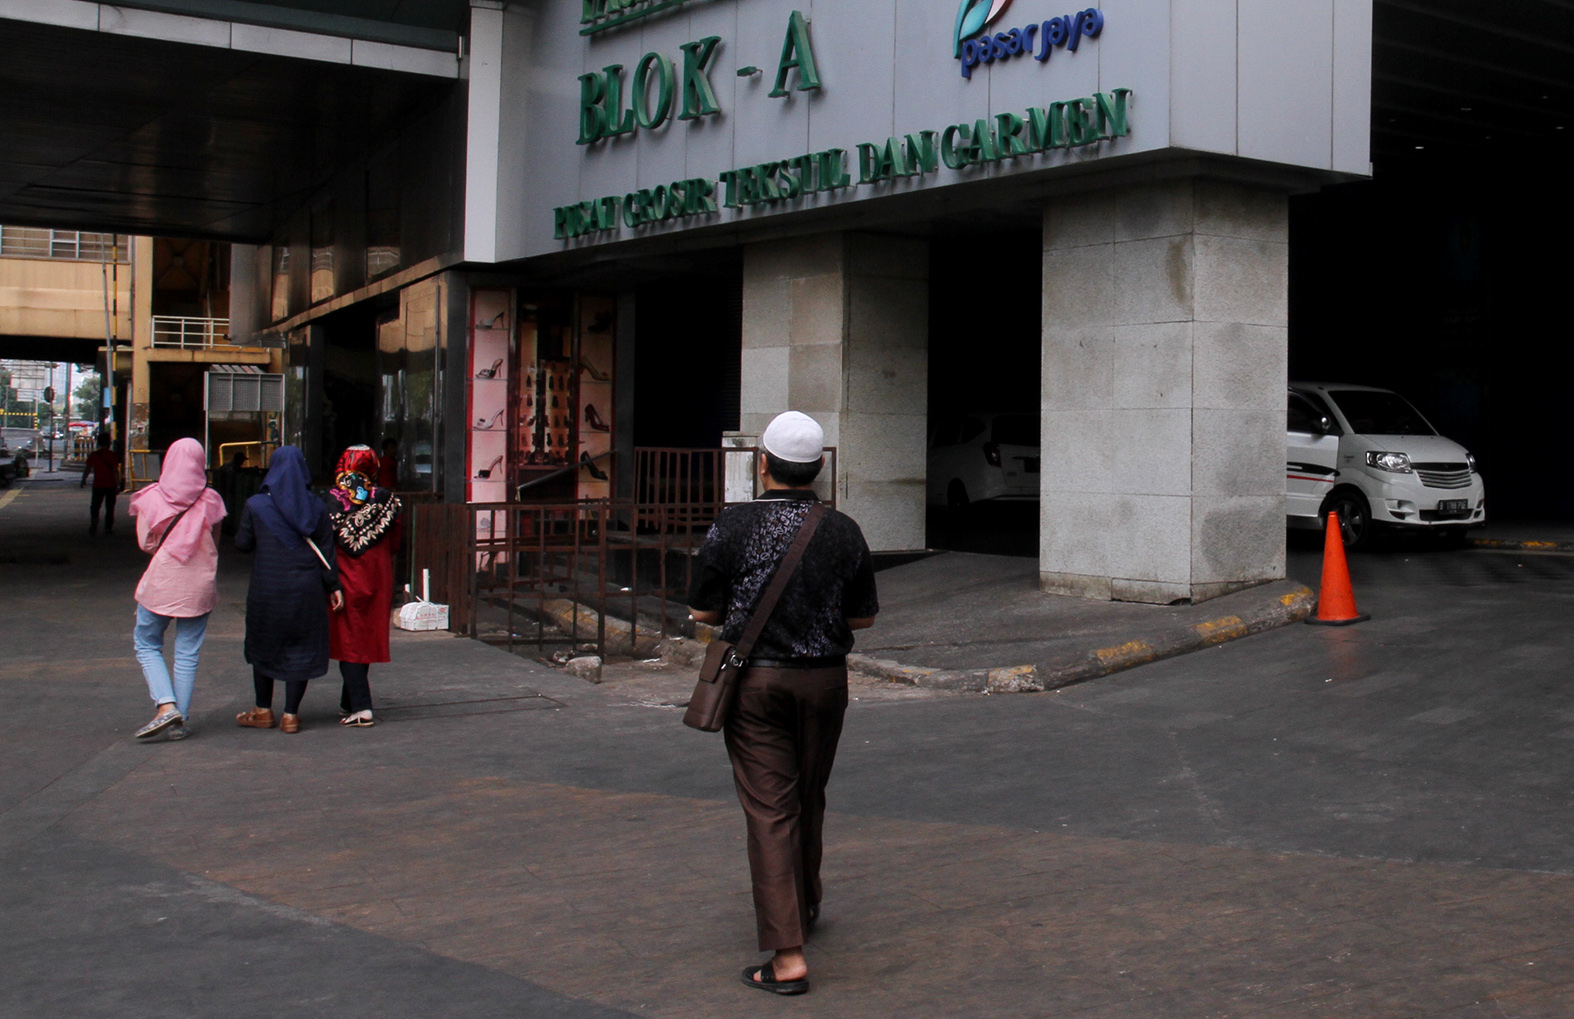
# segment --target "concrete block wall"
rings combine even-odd
[[[836,478],[840,508],[857,519],[875,551],[923,548],[927,418],[928,254],[926,241],[873,235],[833,233],[749,245],[745,253],[740,434],[757,437],[775,415],[790,408],[812,415],[825,429],[827,445],[837,447]]]
[[[1093,598],[1159,603],[1203,599],[1284,575],[1284,406],[1287,366],[1288,199],[1283,193],[1194,178],[1056,199],[1044,214],[1040,577],[1044,590]]]

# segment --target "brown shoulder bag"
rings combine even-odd
[[[735,696],[738,678],[785,588],[798,566],[824,512],[823,504],[815,503],[801,525],[792,543],[779,563],[767,588],[757,604],[737,644],[714,639],[708,646],[695,689],[683,718],[684,724],[699,731],[716,732],[723,727]]]

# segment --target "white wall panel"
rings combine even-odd
[[[731,117],[735,136],[735,164],[744,165],[787,159],[810,152],[810,110],[826,101],[824,93],[792,91],[786,98],[769,98],[787,26],[777,10],[753,3],[736,4],[738,25],[736,43],[718,70],[734,78],[737,114]],[[760,73],[746,78],[736,77],[738,67],[757,66]],[[732,162],[711,172],[732,168]],[[789,81],[789,88],[796,83],[795,78]]]
[[[672,133],[684,135],[687,154],[684,177],[713,177],[735,165],[733,133],[736,116],[741,112],[737,103],[738,83],[736,68],[747,61],[739,60],[738,37],[738,2],[691,4],[687,33],[660,46],[650,45],[647,49],[669,51],[677,60],[680,90],[676,105],[681,110],[681,88],[683,68],[679,45],[713,35],[722,39],[708,65],[710,81],[722,113],[687,121],[673,120]],[[642,181],[639,186],[652,187],[660,181]],[[656,31],[659,23],[652,22],[651,30]]]
[[[896,57],[893,72],[893,122],[895,130],[904,134],[987,117],[990,112],[986,77],[975,73],[975,83],[964,83],[950,41],[956,14],[956,3],[937,4],[926,0],[897,0],[894,37]]]
[[[1171,99],[1170,142],[1176,147],[1210,152],[1233,154],[1237,152],[1237,43],[1235,27],[1238,0],[1171,0]]]
[[[824,87],[820,99],[810,105],[809,144],[812,151],[841,146],[851,151],[856,142],[883,140],[893,132],[894,98],[894,29],[896,0],[864,0],[856,5],[835,0],[818,0],[804,13],[811,18],[810,30]],[[779,12],[776,19],[784,28],[787,18]],[[773,72],[776,61],[772,59],[768,73]]]
[[[1238,127],[1239,155],[1293,165],[1326,168],[1331,165],[1333,64],[1333,0],[1239,0],[1238,62],[1239,70]]]
[[[531,180],[527,164],[526,147],[519,141],[536,137],[541,130],[541,110],[532,100],[531,87],[533,76],[528,74],[508,74],[503,76],[500,89],[498,146],[495,154],[496,178],[495,202],[499,224],[519,222],[538,206],[535,183]],[[504,15],[502,57],[505,67],[529,67],[537,37],[536,26],[539,18],[533,11],[513,6]],[[513,233],[499,233],[492,237],[499,261],[520,256]],[[471,258],[470,212],[467,194],[466,247],[467,257]]]
[[[1172,109],[1170,68],[1165,61],[1151,59],[1151,54],[1167,51],[1172,30],[1171,13],[1167,6],[1146,0],[1104,0],[1100,5],[1107,19],[1106,37],[1096,49],[1098,61],[1097,90],[1111,91],[1117,88],[1132,88],[1132,118],[1151,124],[1153,118],[1168,120],[1167,113]],[[1164,141],[1148,137],[1147,142],[1162,145]]]
[[[1372,0],[1334,0],[1333,124],[1332,165],[1334,170],[1365,175],[1370,173],[1370,136],[1372,49]]]
[[[491,261],[497,258],[496,233],[501,216],[498,207],[499,157],[504,128],[501,119],[502,88],[504,64],[504,14],[501,10],[478,9],[472,14],[467,110],[467,132],[465,200],[465,257],[472,260]]]

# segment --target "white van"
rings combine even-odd
[[[1441,436],[1409,402],[1393,391],[1365,386],[1328,383],[1291,383],[1288,394],[1286,498],[1287,523],[1292,527],[1322,529],[1330,509],[1338,514],[1345,547],[1354,549],[1368,542],[1377,526],[1425,530],[1460,539],[1466,530],[1486,524],[1484,486],[1473,456],[1457,443]]]
[[[1039,499],[1040,455],[1038,414],[971,413],[936,416],[930,431],[927,473],[927,503],[962,509],[973,503],[994,500],[1035,500]]]

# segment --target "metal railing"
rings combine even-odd
[[[157,348],[195,349],[202,350],[220,349],[231,350],[243,349],[244,345],[232,342],[228,334],[230,323],[229,318],[214,318],[167,316],[152,316],[152,344]]]
[[[736,450],[646,447],[635,450],[634,501],[641,509],[640,524],[653,527],[659,519],[663,526],[709,526],[724,505],[726,496],[725,475],[727,453],[751,455],[751,463],[753,450]]]
[[[163,450],[133,449],[127,451],[123,468],[126,491],[135,491],[143,485],[157,481],[161,470]]]
[[[409,508],[405,551],[411,588],[419,592],[422,570],[430,571],[432,600],[449,606],[449,630],[517,652],[544,653],[550,649],[601,655],[651,655],[662,638],[693,633],[686,608],[694,555],[715,518],[729,503],[753,498],[748,487],[727,498],[724,471],[730,457],[754,458],[754,448],[714,450],[636,449],[634,498],[573,501],[457,504],[430,503]],[[827,471],[834,480],[834,449],[827,449]],[[834,506],[834,484],[826,485],[827,496]]]
[[[246,467],[266,469],[271,462],[271,455],[279,447],[279,443],[259,441],[225,442],[217,447],[217,458],[215,467],[222,467],[229,463],[235,452],[246,452]]]
[[[43,228],[0,226],[0,256],[34,259],[128,262],[129,258],[129,236]]]
[[[652,655],[660,638],[691,630],[684,605],[692,574],[693,556],[707,528],[675,525],[663,517],[662,509],[618,500],[589,500],[565,503],[428,504],[411,507],[410,568],[412,579],[429,569],[433,601],[449,605],[449,630],[516,652],[527,648],[540,655],[552,647],[599,655]],[[654,526],[638,527],[639,519],[652,519]],[[680,516],[690,516],[685,507],[673,507]]]
[[[96,440],[92,433],[74,432],[66,439],[63,460],[67,465],[74,466],[84,465],[88,457],[96,447]]]

